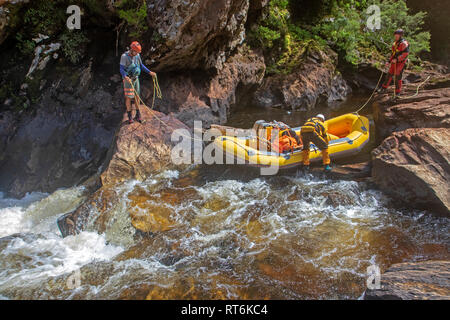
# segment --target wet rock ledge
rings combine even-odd
[[[411,262],[394,264],[381,275],[381,288],[373,290],[366,290],[364,297],[365,300],[446,300],[450,299],[450,261],[426,261],[422,262]]]
[[[385,192],[397,200],[403,205],[414,208],[425,209],[442,216],[450,217],[450,188],[448,182],[450,178],[450,75],[446,73],[436,73],[428,74],[424,71],[414,83],[409,83],[406,87],[402,99],[392,101],[388,94],[382,95],[374,102],[374,118],[376,126],[377,140],[382,143],[372,153],[372,176],[377,185]],[[418,92],[416,87],[429,76],[431,76],[424,86]]]

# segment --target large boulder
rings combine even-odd
[[[194,120],[203,121],[203,125],[207,127],[213,123],[225,123],[231,109],[238,103],[245,104],[250,92],[256,88],[263,80],[265,69],[264,59],[262,55],[254,52],[245,46],[241,46],[236,51],[224,64],[221,72],[210,74],[200,71],[183,74],[169,74],[161,76],[161,89],[164,95],[163,100],[157,102],[157,109],[167,114],[172,113],[180,120],[192,128]],[[150,99],[151,91],[145,97]]]
[[[281,107],[294,110],[299,109],[304,109],[309,110],[313,108],[320,102],[326,102],[330,103],[344,99],[351,89],[347,84],[340,73],[336,70],[337,54],[329,49],[327,52],[316,50],[306,50],[304,54],[303,61],[297,69],[288,75],[282,74],[266,77],[261,85],[254,95],[254,105],[262,107]]]
[[[189,129],[172,115],[166,115],[142,106],[141,111],[144,122],[128,124],[124,115],[122,124],[116,132],[114,140],[106,158],[103,170],[98,179],[94,176],[84,184],[94,191],[88,199],[74,211],[64,215],[58,219],[58,225],[63,236],[71,235],[90,228],[102,233],[113,224],[115,212],[120,209],[120,199],[125,196],[117,186],[129,180],[134,179],[142,181],[151,175],[159,172],[167,168],[181,168],[172,163],[171,154],[172,148],[175,144],[171,139],[172,133],[178,129]],[[132,223],[139,226],[146,223],[136,216]],[[164,212],[156,217],[163,217]],[[154,217],[160,212],[154,212]]]
[[[406,71],[404,77],[404,84],[400,99],[393,99],[393,84],[386,93],[376,95],[373,104],[373,115],[376,126],[377,139],[380,141],[384,139],[393,132],[404,130],[408,128],[417,128],[426,127],[431,128],[448,127],[450,123],[450,112],[448,106],[450,102],[450,74],[445,66],[428,63],[424,63],[424,70],[420,72],[410,71]]]
[[[394,133],[383,141],[383,143],[372,152],[373,160],[372,176],[377,184],[387,193],[407,205],[427,209],[446,216],[450,216],[450,188],[448,182],[450,178],[450,146],[448,142],[450,138],[450,128],[412,128]]]
[[[132,179],[144,180],[152,173],[159,171],[172,165],[171,156],[171,147],[175,144],[171,140],[171,136],[174,130],[181,129],[188,129],[188,127],[171,115],[166,115],[162,113],[143,107],[141,113],[144,120],[142,124],[138,122],[131,124],[127,124],[126,115],[124,116],[122,124],[115,137],[105,169],[101,175],[102,186],[113,185]]]
[[[411,262],[394,264],[382,274],[380,279],[381,289],[366,289],[364,296],[365,300],[450,300],[450,261],[424,261],[422,262]]]
[[[408,128],[441,128],[450,127],[450,87],[428,90],[420,90],[416,96],[412,97],[407,97],[415,94],[409,85],[410,90],[405,91],[405,97],[397,102],[390,101],[388,96],[384,96],[374,103],[374,119],[376,123],[377,137],[383,139],[390,135],[392,132],[404,130]]]
[[[153,32],[152,39],[156,39],[151,50],[150,59],[155,62],[155,70],[159,71],[163,70],[167,71],[181,69],[214,69],[221,70],[228,55],[231,51],[244,41],[245,33],[245,26],[249,5],[249,0],[216,0],[194,1],[174,0],[170,1],[164,0],[153,0],[148,2],[148,23]]]

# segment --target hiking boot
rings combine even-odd
[[[326,172],[331,172],[332,170],[331,166],[328,164],[329,165],[325,165],[324,170]]]
[[[134,119],[136,121],[140,123],[142,123],[142,120],[141,115],[139,109],[136,110],[136,115]]]
[[[127,112],[128,116],[128,124],[132,124],[134,122],[132,116],[131,112]]]

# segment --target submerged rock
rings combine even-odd
[[[372,152],[373,160],[372,174],[375,181],[385,192],[405,204],[411,206],[434,210],[442,215],[450,216],[450,190],[448,182],[450,178],[450,138],[450,128],[411,128],[406,130],[394,133],[383,141],[381,145]]]
[[[369,300],[450,300],[450,261],[425,261],[423,262],[411,262],[394,264],[381,275],[381,288],[372,290],[368,289],[365,292],[364,299]]]

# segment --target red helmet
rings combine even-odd
[[[141,45],[137,41],[133,41],[130,46],[131,50],[132,50],[138,53],[141,53],[142,47],[141,49]]]

